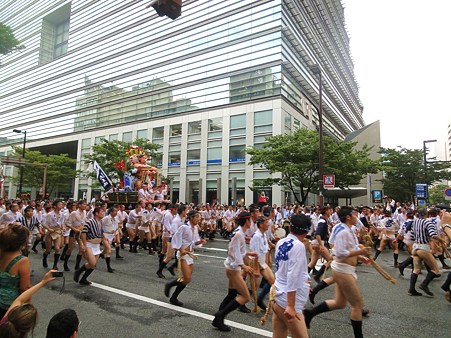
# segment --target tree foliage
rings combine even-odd
[[[72,181],[81,173],[75,169],[76,163],[75,159],[70,158],[68,154],[50,155],[45,155],[38,151],[26,149],[25,152],[25,159],[28,164],[24,166],[23,177],[23,185],[26,187],[39,189],[43,186],[44,168],[43,164],[47,164],[46,192],[50,197],[57,189],[60,191],[66,191],[71,188]],[[22,146],[12,146],[13,150],[12,157],[21,158],[22,156]],[[18,184],[20,179],[19,175],[10,178],[14,184]]]
[[[0,54],[5,55],[6,55],[16,50],[20,50],[24,48],[25,48],[25,46],[20,44],[20,43],[15,37],[11,28],[4,24],[0,22]]]
[[[119,180],[123,177],[124,169],[117,168],[116,163],[123,161],[125,167],[125,171],[128,171],[132,169],[127,157],[126,152],[132,146],[138,146],[146,151],[148,155],[152,156],[152,163],[155,167],[161,159],[161,153],[157,152],[161,145],[151,143],[146,139],[137,139],[133,142],[126,142],[117,140],[109,141],[103,138],[100,143],[92,146],[92,153],[84,156],[86,161],[92,164],[95,160],[97,162],[112,181],[118,185]],[[88,174],[89,177],[96,178],[96,173],[93,171]]]
[[[260,148],[253,147],[246,150],[251,157],[250,164],[258,165],[269,170],[271,174],[280,173],[281,178],[270,178],[255,182],[253,189],[258,191],[260,187],[277,184],[292,191],[298,203],[304,204],[309,193],[317,191],[319,154],[319,136],[317,132],[303,128],[291,134],[272,136],[268,137],[265,144]],[[324,135],[324,174],[335,174],[336,186],[343,188],[358,184],[365,174],[377,172],[379,162],[369,159],[369,149],[366,145],[360,151],[355,148],[357,142],[349,142],[339,141]]]
[[[409,149],[403,148],[399,149],[381,148],[380,152],[381,156],[381,165],[384,175],[382,182],[384,186],[384,193],[398,201],[404,202],[409,201],[414,201],[416,189],[416,184],[421,183],[427,183],[429,186],[442,180],[451,180],[450,163],[437,162],[435,158],[429,159],[426,166],[424,164],[422,149]]]
[[[449,201],[445,200],[444,190],[449,187],[447,185],[443,184],[438,184],[436,185],[435,185],[429,189],[429,203],[432,204],[436,205],[441,203],[448,204],[449,204]]]

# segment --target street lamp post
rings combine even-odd
[[[319,162],[318,175],[319,203],[322,207],[324,203],[323,188],[324,163],[323,156],[324,151],[323,134],[323,130],[322,107],[322,73],[320,68],[318,64],[316,64],[310,67],[313,74],[318,75],[319,79],[319,107],[318,111],[319,133]]]
[[[14,129],[13,132],[18,133],[22,133],[24,134],[23,145],[22,154],[22,158],[25,159],[26,138],[26,134],[27,134],[26,130],[21,131],[23,130]],[[22,164],[20,167],[20,171],[19,190],[19,195],[20,197],[22,193],[23,181],[23,176],[24,168]]]

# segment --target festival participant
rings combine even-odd
[[[176,231],[183,225],[187,210],[187,206],[182,204],[183,205],[178,206],[177,210],[177,214],[173,218],[170,227],[169,231],[170,235],[169,242],[166,249],[166,254],[163,260],[158,269],[157,274],[161,278],[165,278],[162,271],[166,266],[173,258],[175,251],[172,244],[172,238]],[[174,277],[175,275],[174,269],[177,267],[178,261],[177,258],[173,265],[168,268],[168,270]]]
[[[170,297],[170,292],[172,287],[176,286],[176,289],[173,293],[170,299],[170,303],[177,306],[183,306],[182,302],[178,300],[178,296],[191,281],[192,277],[194,262],[193,258],[194,248],[195,245],[206,244],[206,240],[199,238],[198,228],[197,224],[199,223],[200,216],[198,212],[194,210],[192,210],[187,213],[188,223],[180,226],[173,236],[171,244],[174,250],[178,250],[177,255],[180,263],[179,270],[180,268],[179,275],[181,272],[182,277],[174,280],[166,284],[164,290],[166,297]]]
[[[274,283],[274,275],[272,271],[266,262],[266,257],[269,250],[268,238],[266,234],[269,227],[268,218],[264,216],[259,216],[255,222],[257,226],[257,230],[254,235],[251,239],[250,244],[250,251],[257,253],[258,271],[264,278],[267,282],[258,296],[257,301],[257,305],[264,311],[266,311],[266,306],[263,301],[265,297],[269,292],[271,287]],[[256,276],[257,280],[256,285],[261,284]]]
[[[0,218],[0,230],[8,225],[13,223],[19,220],[22,215],[19,211],[19,205],[16,203],[12,203],[10,206],[10,210],[4,213],[3,214]]]
[[[67,208],[65,212],[61,211],[64,213],[63,224],[64,231],[63,234],[63,239],[62,244],[65,244],[64,245],[60,259],[64,261],[65,259],[66,253],[70,244],[69,245],[70,239],[70,234],[71,230],[69,220],[71,212],[75,211],[77,208],[77,204],[73,202],[71,202],[67,204]]]
[[[398,233],[397,240],[402,240],[406,246],[409,256],[402,262],[398,266],[399,271],[402,276],[404,276],[404,269],[409,265],[413,264],[412,249],[413,242],[411,239],[411,234],[414,217],[414,212],[410,209],[406,212],[406,216],[407,220],[403,224]]]
[[[308,337],[307,329],[302,314],[302,310],[306,302],[309,291],[309,277],[307,267],[307,259],[306,250],[303,241],[311,226],[311,219],[307,216],[300,214],[291,216],[290,225],[290,233],[287,237],[282,239],[277,243],[275,256],[276,266],[275,295],[274,303],[273,307],[274,313],[272,321],[273,329],[273,336],[278,338],[287,337],[289,331],[292,337],[301,338]]]
[[[128,233],[130,249],[129,252],[136,253],[137,253],[138,242],[138,238],[137,234],[138,228],[141,224],[142,218],[142,208],[140,203],[135,204],[135,209],[130,211],[126,226],[127,231]]]
[[[253,269],[249,267],[249,256],[257,257],[257,254],[253,252],[246,252],[246,238],[245,233],[251,225],[251,214],[246,211],[242,211],[237,219],[238,228],[232,234],[228,249],[228,255],[224,263],[228,282],[228,294],[223,300],[219,308],[219,311],[215,313],[212,325],[222,331],[231,331],[230,327],[224,323],[226,315],[244,305],[250,300],[250,295],[246,284],[242,276],[242,271],[249,273],[254,273]]]
[[[332,261],[332,258],[327,247],[325,247],[325,243],[329,237],[328,226],[329,219],[332,214],[332,208],[326,206],[322,208],[320,212],[321,216],[319,217],[314,235],[315,238],[311,241],[312,253],[311,259],[308,265],[308,269],[309,273],[316,265],[319,258],[322,257],[329,263]],[[322,275],[324,274],[327,265],[323,264],[318,272],[317,271],[314,277],[315,281],[319,283]]]
[[[33,210],[33,216],[35,216],[38,221],[40,225],[40,226],[34,229],[33,234],[35,236],[35,240],[31,249],[34,253],[38,253],[37,249],[36,248],[39,243],[42,243],[43,248],[45,246],[43,239],[45,234],[42,225],[43,220],[43,216],[45,212],[43,208],[43,202],[37,204],[35,210]]]
[[[351,228],[357,221],[357,214],[351,207],[342,207],[339,213],[341,223],[333,228],[330,243],[334,245],[335,257],[331,265],[333,278],[336,283],[335,298],[321,303],[312,309],[305,309],[304,314],[305,322],[308,329],[310,327],[310,323],[314,316],[324,312],[345,308],[347,301],[351,306],[351,312],[350,316],[355,338],[359,338],[363,337],[362,328],[362,320],[363,300],[358,286],[356,281],[357,277],[355,270],[358,259],[368,263],[368,259],[359,255],[368,255],[372,252],[370,248],[363,248],[359,247],[357,238]]]
[[[443,241],[438,235],[436,230],[436,226],[426,218],[427,214],[427,210],[423,208],[420,208],[417,213],[418,217],[413,221],[411,238],[414,242],[412,249],[414,264],[414,269],[410,279],[409,295],[416,296],[422,295],[421,293],[416,291],[415,286],[418,276],[421,272],[421,262],[424,262],[430,269],[421,285],[418,287],[428,295],[432,297],[433,293],[428,288],[429,283],[435,278],[439,277],[439,269],[436,261],[431,251],[431,247],[430,243],[433,242],[438,245]]]
[[[152,249],[157,246],[154,244],[155,232],[155,228],[152,229],[152,221],[153,223],[152,215],[153,207],[152,203],[146,203],[144,211],[142,213],[142,220],[141,225],[138,227],[139,243],[141,245],[147,244],[149,255],[154,255],[155,253]]]
[[[115,270],[111,268],[111,245],[114,239],[118,237],[118,224],[117,215],[118,209],[114,206],[109,209],[108,215],[103,217],[101,220],[101,222],[103,237],[102,241],[104,249],[103,252],[105,260],[107,267],[107,271],[112,274]]]
[[[33,238],[33,234],[38,233],[39,233],[39,230],[40,224],[38,220],[33,214],[33,209],[31,206],[27,206],[24,211],[24,215],[17,221],[20,223],[28,229],[30,233],[29,238],[28,244],[24,247],[23,252],[24,256],[28,256],[29,252],[29,248],[31,245]]]
[[[141,189],[139,189],[138,194],[138,199],[141,203],[141,201],[148,203],[146,202],[153,202],[153,197],[152,199],[153,194],[152,193],[149,189],[149,186],[147,182],[144,182]]]
[[[172,226],[171,228],[172,221],[174,217],[177,212],[177,208],[173,205],[168,205],[168,209],[164,212],[162,220],[163,233],[162,236],[162,247],[161,252],[159,255],[159,267],[161,267],[166,255],[169,253],[171,255],[173,254],[170,242],[172,234],[171,235]],[[162,270],[158,269],[157,274],[159,278],[165,278],[165,276],[161,273],[165,265],[160,269]]]
[[[229,205],[227,210],[223,215],[223,224],[224,232],[223,237],[228,239],[234,228],[234,222],[235,214],[233,205]]]
[[[53,270],[58,270],[58,261],[60,257],[60,249],[62,241],[63,227],[63,223],[64,215],[61,211],[62,207],[62,203],[59,201],[54,201],[52,205],[54,210],[47,214],[45,222],[44,227],[46,231],[45,239],[46,243],[46,250],[43,255],[42,263],[44,268],[48,267],[47,258],[53,246],[54,249],[54,259]]]
[[[152,228],[154,232],[154,236],[152,240],[152,248],[154,252],[158,252],[158,246],[162,247],[161,246],[162,226],[162,221],[165,208],[165,204],[157,202],[155,204],[150,217],[152,221],[151,230]]]
[[[155,187],[154,190],[153,196],[153,200],[154,202],[163,203],[170,203],[170,200],[164,199],[164,193],[162,187]]]
[[[123,228],[126,224],[128,220],[128,214],[125,210],[125,205],[121,204],[118,209],[118,215],[117,213],[118,222],[119,234],[120,242],[116,242],[116,247],[120,246],[121,249],[125,249],[124,240],[125,242],[126,238],[123,232]],[[121,259],[124,257],[119,256],[118,258],[118,253],[117,252],[116,257],[116,258]]]
[[[396,237],[396,235],[399,230],[399,225],[397,220],[391,217],[392,213],[390,209],[384,209],[384,216],[379,222],[379,226],[378,228],[380,232],[380,237],[379,235],[380,242],[380,246],[376,250],[375,255],[373,259],[376,260],[385,247],[388,242],[392,242],[393,249],[394,265],[395,268],[398,268],[398,243]]]
[[[89,285],[92,283],[87,280],[88,276],[93,272],[96,266],[99,256],[101,252],[100,247],[103,237],[101,221],[104,216],[104,212],[102,208],[96,207],[93,211],[93,218],[89,220],[84,224],[82,233],[81,234],[81,238],[83,242],[83,248],[84,248],[87,261],[81,268],[75,271],[74,276],[74,281],[83,285]],[[80,280],[80,277],[84,271],[84,274]]]
[[[439,219],[440,210],[436,208],[430,208],[428,211],[428,220],[433,223],[436,227],[437,232],[438,236],[442,239],[443,242],[446,242],[446,236],[441,225],[440,224],[440,217]],[[447,270],[451,269],[451,267],[446,264],[445,259],[444,252],[442,246],[437,245],[433,245],[432,248],[433,251],[440,261],[442,265],[442,268]]]
[[[82,200],[77,202],[78,209],[71,212],[69,218],[67,222],[67,226],[71,229],[69,236],[69,244],[64,260],[64,271],[70,271],[68,264],[69,259],[77,241],[78,245],[78,253],[76,259],[75,270],[79,270],[84,250],[83,243],[80,236],[83,229],[83,224],[87,221],[86,210],[88,206],[86,202]]]
[[[440,225],[448,240],[451,240],[451,213],[445,211],[449,210],[445,204],[446,209],[441,211],[440,214]],[[447,278],[441,287],[441,289],[445,292],[444,296],[447,301],[451,303],[451,272],[448,272]]]

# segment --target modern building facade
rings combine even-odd
[[[100,139],[132,141],[137,138],[146,138],[162,146],[162,174],[173,178],[174,195],[178,200],[188,202],[208,202],[213,201],[251,203],[255,195],[249,188],[254,180],[266,178],[269,174],[263,169],[247,165],[246,147],[263,144],[266,136],[292,132],[299,128],[317,129],[318,123],[319,81],[310,68],[317,63],[322,71],[324,132],[340,139],[363,126],[362,109],[349,50],[349,38],[345,28],[343,5],[339,0],[199,0],[183,1],[182,16],[174,21],[160,17],[143,0],[104,0],[96,1],[74,0],[51,0],[29,1],[5,0],[0,5],[0,21],[10,26],[19,40],[27,46],[24,50],[1,58],[0,75],[0,153],[7,154],[11,144],[21,144],[21,135],[11,132],[15,128],[27,131],[27,148],[50,149],[62,144],[74,149],[80,170],[91,170],[82,158]],[[92,193],[91,182],[87,177],[75,180],[73,198]],[[267,191],[274,204],[293,200],[281,187],[274,186]],[[15,196],[14,186],[5,184],[9,196]]]

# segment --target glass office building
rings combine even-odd
[[[191,0],[183,1],[182,16],[175,20],[159,16],[143,1],[134,0],[66,1],[41,0],[37,1],[5,0],[0,5],[0,21],[10,26],[26,48],[1,58],[0,79],[0,154],[7,154],[11,144],[21,144],[22,136],[11,131],[15,128],[27,131],[27,146],[48,152],[69,149],[78,162],[78,168],[85,171],[91,169],[82,156],[90,151],[91,146],[102,139],[131,141],[137,138],[146,138],[161,145],[163,175],[172,177],[175,196],[181,201],[192,202],[253,202],[254,194],[249,188],[254,180],[266,178],[270,174],[260,168],[247,165],[246,147],[264,143],[266,136],[292,132],[299,128],[317,129],[317,113],[319,84],[310,67],[316,63],[320,66],[323,76],[323,107],[325,132],[339,138],[363,126],[362,111],[349,50],[349,39],[345,29],[343,8],[340,0]],[[90,179],[79,178],[74,181],[73,197],[92,194]],[[291,197],[277,186],[268,189],[273,202],[280,204]],[[6,191],[13,197],[16,189],[10,184],[5,184]]]

